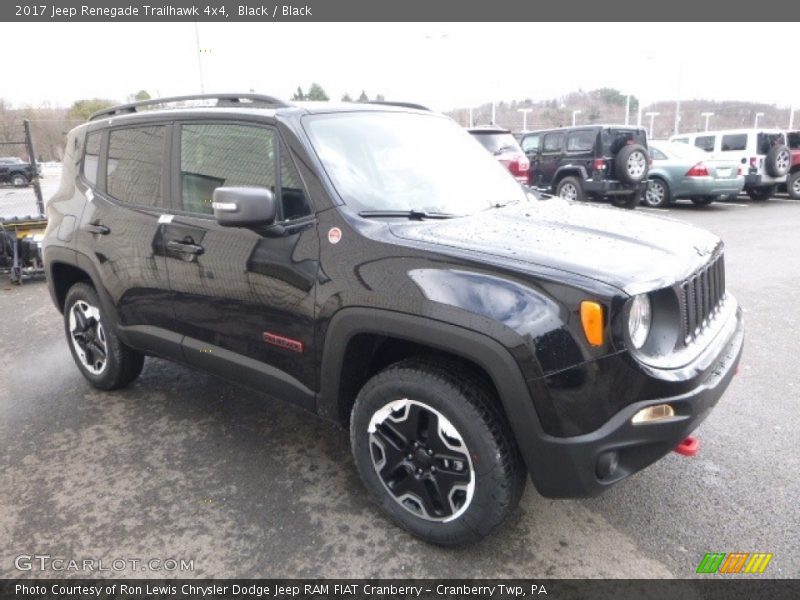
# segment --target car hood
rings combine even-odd
[[[457,250],[499,257],[534,271],[536,266],[556,269],[601,281],[631,294],[662,288],[686,278],[705,264],[722,244],[718,237],[705,230],[668,219],[635,213],[615,208],[574,203],[553,198],[531,202],[526,205],[487,210],[474,215],[446,220],[410,221],[390,224],[390,229],[397,238],[428,243]]]

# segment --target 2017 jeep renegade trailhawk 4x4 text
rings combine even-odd
[[[534,198],[487,152],[449,118],[405,106],[292,106],[266,96],[226,95],[188,99],[172,109],[165,99],[109,109],[69,132],[60,189],[50,202],[44,253],[51,297],[64,316],[65,333],[76,364],[91,385],[107,391],[130,384],[141,372],[145,354],[177,360],[286,400],[349,427],[355,465],[367,489],[395,522],[432,543],[453,544],[478,540],[499,525],[518,504],[528,473],[538,491],[549,498],[594,495],[672,451],[708,414],[730,382],[744,345],[741,311],[726,287],[722,242],[704,230],[604,207]],[[441,168],[442,147],[457,168]]]

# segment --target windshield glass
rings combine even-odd
[[[504,167],[471,138],[468,133],[453,121],[438,116],[407,113],[367,112],[309,116],[304,119],[304,126],[317,153],[340,196],[354,211],[383,210],[414,210],[462,215],[471,214],[496,205],[525,199],[525,192]]]

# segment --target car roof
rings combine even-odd
[[[670,139],[686,137],[694,137],[718,135],[745,134],[756,133],[764,133],[775,134],[784,133],[783,130],[775,128],[741,128],[739,129],[732,129],[682,133],[671,136]]]
[[[591,124],[587,124],[571,126],[565,126],[532,130],[526,131],[521,135],[538,134],[549,132],[567,131],[574,130],[603,129],[615,129],[638,130],[646,131],[646,128],[642,126],[618,124],[597,124],[593,123]]]
[[[509,129],[504,128],[494,125],[481,125],[467,128],[467,131],[472,134],[506,134],[511,133]]]

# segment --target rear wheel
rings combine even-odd
[[[787,181],[787,191],[790,197],[794,199],[800,199],[800,171],[796,171],[796,172],[790,175]]]
[[[143,369],[144,356],[123,344],[104,317],[99,299],[95,290],[89,284],[79,283],[71,287],[65,300],[64,313],[65,329],[69,346],[74,359],[82,374],[94,387],[105,390],[110,390],[124,387],[137,378]]]
[[[754,201],[765,201],[771,198],[775,193],[777,189],[776,185],[763,187],[751,188],[747,190],[748,196]]]
[[[569,176],[562,179],[559,183],[556,190],[556,195],[566,200],[575,201],[584,201],[585,197],[580,180],[575,177]]]
[[[704,206],[708,205],[712,203],[719,198],[715,196],[695,196],[690,199],[695,205],[700,206]]]
[[[11,184],[17,187],[21,187],[27,185],[29,181],[27,177],[23,174],[19,173],[16,173],[11,176]]]
[[[658,178],[654,178],[650,182],[647,189],[644,194],[643,199],[646,206],[661,208],[668,206],[671,202],[671,192],[669,186],[666,181]]]
[[[478,541],[502,523],[518,504],[526,481],[525,471],[510,430],[489,389],[462,367],[433,360],[411,359],[392,365],[369,380],[358,395],[351,416],[351,443],[356,467],[367,489],[386,513],[398,524],[420,538],[433,543],[447,545]]]

